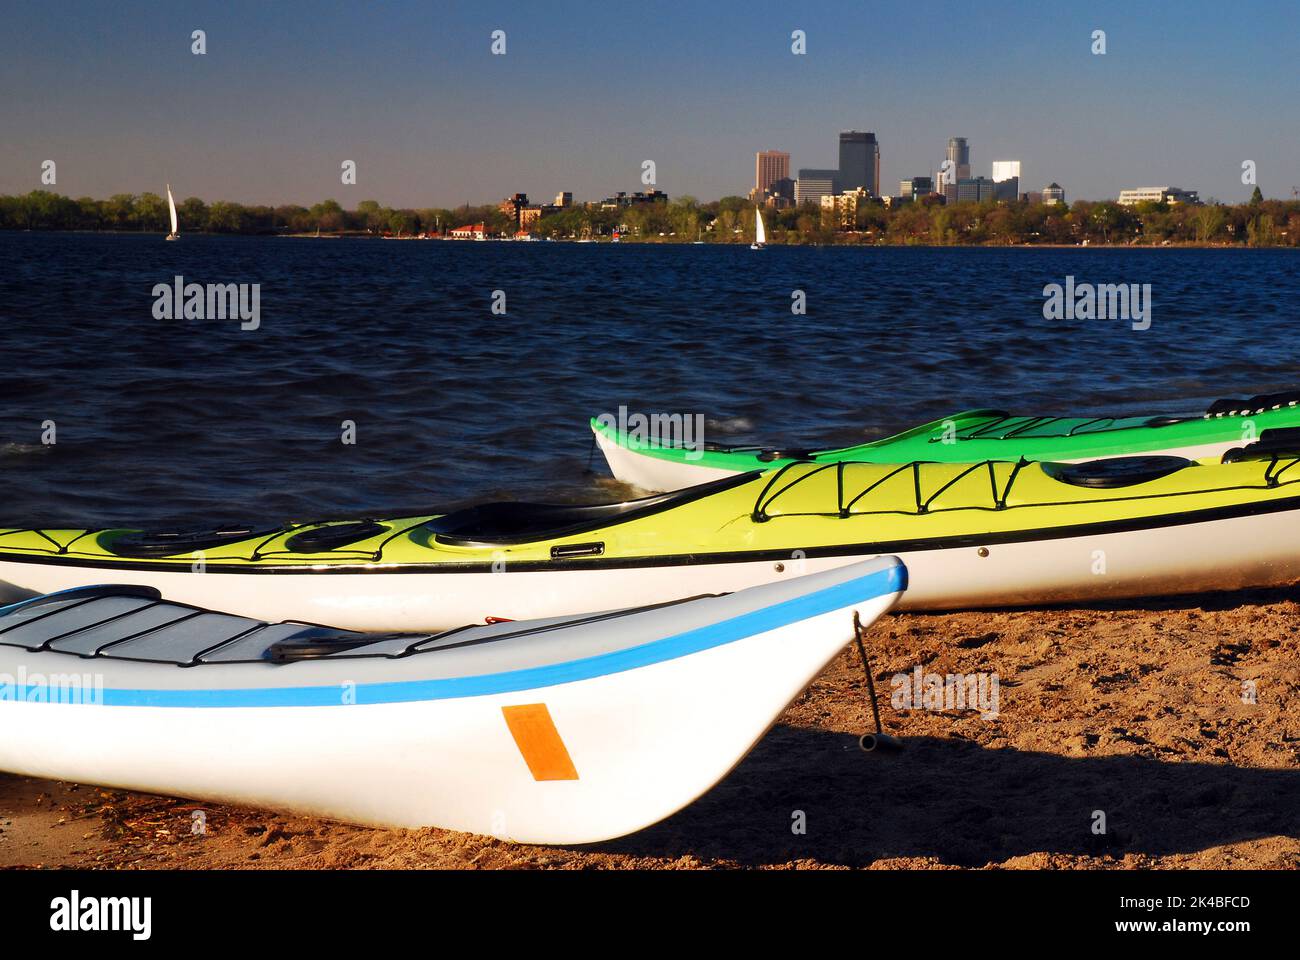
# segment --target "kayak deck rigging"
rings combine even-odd
[[[0,608],[0,646],[18,647],[29,652],[54,652],[80,657],[167,664],[183,667],[222,664],[267,662],[279,664],[322,659],[380,658],[391,659],[476,646],[611,621],[718,595],[701,595],[649,605],[540,621],[472,624],[432,633],[366,633],[301,622],[276,623],[218,612],[183,603],[164,600],[157,589],[132,585],[97,585],[45,595]]]
[[[374,572],[485,567],[499,559],[557,567],[651,556],[687,556],[751,551],[907,542],[996,532],[1003,535],[1117,521],[1144,523],[1218,507],[1238,511],[1294,509],[1294,496],[1269,492],[1300,481],[1300,438],[1265,430],[1259,441],[1233,451],[1228,464],[1146,455],[1071,463],[986,459],[962,464],[919,460],[898,464],[802,461],[761,472],[742,473],[672,493],[607,504],[488,503],[441,515],[289,524],[241,541],[228,542],[229,531],[216,533],[221,545],[205,553],[202,536],[169,535],[160,542],[185,543],[193,552],[140,557],[116,547],[132,530],[0,530],[0,559],[31,563],[62,562],[123,567],[232,571],[321,570]],[[775,518],[908,518],[942,514],[951,519],[920,524],[871,523],[833,531],[813,520],[801,527],[784,523],[762,535],[759,526]]]
[[[1282,476],[1300,463],[1300,456],[1293,452],[1289,458],[1270,453],[1259,481],[1197,489],[1173,489],[1121,495],[1095,495],[1092,500],[1060,499],[1039,496],[1035,490],[1016,502],[1017,481],[1024,482],[1030,462],[986,460],[970,464],[952,464],[917,461],[897,466],[844,461],[821,464],[794,463],[775,470],[757,497],[750,519],[760,523],[779,517],[835,517],[843,519],[874,514],[905,514],[922,515],[943,510],[1006,510],[1021,507],[1063,507],[1106,501],[1170,498],[1196,493],[1275,488],[1283,483]],[[1094,461],[1082,464],[1039,463],[1042,475],[1069,488],[1088,490],[1112,490],[1143,485],[1190,470],[1203,469],[1193,461],[1172,457],[1136,457]],[[779,499],[792,500],[791,489],[807,483],[791,510],[774,509]],[[961,496],[944,497],[961,484]],[[1284,482],[1300,482],[1300,470]],[[833,490],[826,478],[834,476]]]

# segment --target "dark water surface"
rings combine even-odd
[[[625,405],[633,412],[704,414],[708,441],[845,445],[964,408],[994,405],[1032,413],[1185,412],[1216,398],[1300,387],[1300,251],[770,248],[758,254],[742,247],[408,242],[252,238],[59,235],[0,233],[0,336],[7,373],[0,384],[0,525],[90,525],[285,519],[398,508],[429,509],[481,498],[606,498],[616,493],[585,472],[591,447],[586,418]],[[1139,333],[1122,320],[1045,321],[1042,288],[1069,275],[1083,283],[1152,283],[1152,328]],[[241,332],[238,320],[155,320],[151,287],[178,274],[188,282],[261,284],[261,329]],[[806,291],[807,315],[791,315],[791,291]],[[340,443],[343,420],[356,422],[356,445]],[[506,316],[490,312],[495,289],[506,292]],[[41,444],[43,422],[54,422],[58,442]]]

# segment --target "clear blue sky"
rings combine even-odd
[[[660,189],[710,199],[750,188],[756,149],[786,149],[794,166],[835,166],[837,131],[851,128],[874,130],[882,145],[882,186],[936,167],[952,134],[970,139],[974,171],[987,175],[994,159],[1021,159],[1026,190],[1059,180],[1070,199],[1113,197],[1121,187],[1171,183],[1226,201],[1242,201],[1241,162],[1254,160],[1265,195],[1287,197],[1300,182],[1300,29],[1297,2],[889,2],[546,3],[316,2],[137,3],[7,1],[0,10],[0,193],[38,189],[41,160],[57,160],[59,192],[76,196],[159,190],[168,179],[180,195],[268,203],[376,199],[389,205],[426,206],[491,201],[517,189],[542,198],[567,188],[583,200],[639,188],[640,163],[655,160]],[[196,28],[207,30],[208,54],[191,55],[189,35]],[[340,185],[340,162],[358,163],[358,186]],[[791,55],[790,32],[807,31],[808,55]],[[489,34],[505,29],[508,54],[491,56]],[[1108,54],[1090,54],[1092,30],[1106,30]]]

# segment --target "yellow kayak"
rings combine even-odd
[[[1169,457],[1120,458],[1074,464],[991,461],[963,464],[794,463],[775,470],[743,474],[674,493],[599,506],[493,503],[443,515],[305,523],[189,534],[144,534],[134,530],[0,529],[0,579],[21,592],[44,592],[93,583],[133,583],[156,587],[169,599],[269,620],[300,619],[354,629],[432,629],[495,617],[532,618],[630,606],[737,589],[889,553],[901,556],[912,574],[903,608],[954,608],[1044,603],[1285,584],[1300,579],[1300,454],[1258,443],[1226,464]]]

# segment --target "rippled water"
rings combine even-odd
[[[0,328],[8,376],[0,380],[0,524],[138,524],[278,519],[390,509],[424,510],[486,497],[607,498],[619,492],[585,471],[592,448],[586,418],[625,405],[632,411],[704,414],[709,441],[847,444],[964,408],[996,405],[1034,413],[1180,412],[1219,397],[1298,387],[1298,251],[770,248],[758,254],[743,247],[405,242],[252,238],[59,235],[0,233]],[[178,274],[188,281],[261,283],[261,328],[242,332],[236,320],[154,320],[152,286]],[[1081,281],[1152,284],[1153,327],[1141,333],[1119,320],[1047,321],[1042,314],[1044,284]],[[793,290],[806,291],[807,315],[791,314]],[[340,443],[342,421],[356,422],[356,445]],[[495,290],[505,291],[507,315],[490,312]],[[58,442],[41,444],[44,421],[54,421]]]

